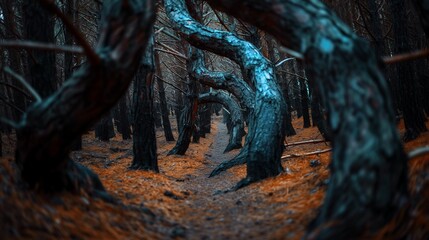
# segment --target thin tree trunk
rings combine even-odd
[[[125,140],[131,139],[131,134],[130,123],[128,113],[127,98],[125,97],[129,94],[127,93],[126,92],[125,96],[120,99],[118,108],[117,110],[119,114],[119,123],[117,124],[118,130],[121,134],[122,135],[122,139]]]
[[[185,99],[185,103],[180,115],[180,125],[179,136],[175,146],[172,150],[169,151],[168,155],[184,155],[188,148],[191,141],[192,134],[194,133],[196,117],[197,117],[198,106],[197,87],[197,83],[195,79],[190,75],[188,79],[187,86],[187,94]]]
[[[141,65],[135,77],[134,83],[133,106],[134,109],[133,114],[133,152],[134,154],[133,161],[130,167],[131,169],[140,170],[149,170],[159,172],[157,157],[156,135],[155,130],[154,107],[154,97],[153,90],[155,66],[154,61],[154,39],[152,38],[147,46],[146,51],[141,61]]]
[[[403,137],[403,141],[409,141],[418,137],[421,132],[427,131],[422,103],[422,97],[418,85],[418,80],[416,74],[415,75],[416,70],[412,63],[408,62],[396,64],[396,73],[399,82],[398,85],[401,98],[401,108],[403,112],[403,115],[406,131]],[[393,19],[394,41],[394,53],[401,53],[411,51],[411,47],[408,38],[408,32],[405,2],[401,0],[391,0],[390,5]]]
[[[169,111],[167,106],[167,102],[165,92],[164,83],[161,78],[157,78],[158,92],[160,101],[160,105],[162,121],[166,141],[173,141],[175,140],[171,129],[171,126],[169,118]],[[162,79],[162,74],[160,62],[159,57],[159,52],[155,52],[155,57],[157,76],[161,77]]]
[[[303,118],[303,127],[305,128],[309,128],[311,125],[310,121],[309,108],[309,102],[307,84],[305,79],[300,78],[300,84],[301,102]]]
[[[31,55],[28,59],[29,74],[27,77],[31,84],[40,95],[45,98],[52,94],[56,88],[57,79],[56,72],[56,62],[55,53],[37,50],[31,50],[27,52]],[[49,12],[48,12],[42,7],[38,1],[30,0],[24,0],[23,3],[25,38],[32,41],[53,43],[55,42],[54,33],[54,19]]]

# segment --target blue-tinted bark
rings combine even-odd
[[[224,152],[228,152],[234,149],[242,148],[242,138],[245,134],[244,127],[244,122],[242,113],[239,105],[226,93],[222,91],[211,91],[211,92],[200,94],[198,98],[199,104],[214,103],[219,103],[223,105],[230,113],[232,126],[231,126],[229,142]]]
[[[345,239],[354,238],[366,230],[377,230],[389,221],[401,205],[402,199],[407,196],[407,171],[406,158],[396,129],[390,95],[386,82],[378,65],[378,60],[368,43],[358,37],[333,13],[320,0],[271,0],[255,1],[233,0],[206,0],[210,5],[255,25],[277,38],[282,44],[304,58],[321,92],[323,102],[328,111],[328,123],[333,135],[333,148],[330,180],[324,203],[318,216],[309,229],[319,239]]]
[[[250,113],[249,122],[249,132],[246,139],[246,143],[249,149],[247,156],[247,177],[238,186],[279,174],[282,170],[280,159],[283,149],[284,134],[282,128],[282,113],[286,106],[276,81],[275,75],[272,66],[267,59],[264,58],[257,48],[248,42],[237,37],[232,33],[215,30],[205,27],[193,19],[189,14],[183,0],[179,1],[165,0],[165,11],[176,27],[182,34],[190,44],[201,49],[207,50],[229,58],[239,64],[246,72],[252,81],[256,89],[254,110]]]

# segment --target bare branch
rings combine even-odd
[[[25,41],[15,40],[11,41],[5,40],[1,40],[0,43],[0,47],[8,48],[21,49],[32,49],[49,51],[60,52],[66,52],[70,53],[83,54],[84,52],[82,48],[81,47],[71,46],[61,46],[54,44],[47,43],[43,43],[31,41]]]
[[[282,60],[275,64],[275,67],[279,67],[280,66],[284,63],[291,60],[296,60],[296,58],[287,58],[283,60]]]
[[[422,146],[424,147],[420,147],[412,150],[407,154],[409,159],[412,159],[420,156],[425,154],[429,154],[429,146]]]
[[[154,76],[159,79],[161,81],[165,83],[170,86],[186,95],[186,92],[176,86],[160,77],[157,75]]]
[[[29,91],[31,95],[35,98],[36,102],[41,102],[42,100],[42,99],[35,89],[21,76],[13,71],[13,70],[8,67],[3,67],[4,71],[12,76],[16,79]]]
[[[301,145],[313,143],[313,144],[326,142],[326,140],[322,139],[318,139],[314,140],[303,141],[291,143],[284,145],[287,147]]]
[[[158,48],[156,48],[153,50],[158,51],[170,54],[176,56],[185,60],[189,59],[185,56],[181,54],[178,54],[178,53],[167,50],[162,49]]]
[[[425,48],[427,49],[423,49],[416,51],[408,53],[400,54],[392,56],[383,57],[383,60],[385,64],[393,64],[401,62],[415,60],[429,57],[429,48]]]
[[[73,23],[56,5],[54,1],[50,0],[39,0],[42,6],[43,6],[48,10],[54,14],[59,18],[60,18],[64,25],[71,33],[74,37],[76,41],[83,49],[88,59],[92,64],[96,65],[100,62],[100,58],[99,57],[86,40],[82,33],[75,27]]]
[[[295,154],[285,155],[280,158],[283,159],[299,157],[314,155],[315,155],[328,152],[332,151],[332,149],[326,149],[324,150],[315,151],[311,152],[302,154]]]

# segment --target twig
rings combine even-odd
[[[157,75],[154,76],[159,79],[161,81],[167,84],[168,85],[172,86],[172,87],[181,92],[184,94],[186,94],[186,92],[176,86],[171,83],[167,81],[166,81],[162,78]]]
[[[289,158],[300,157],[306,156],[315,155],[328,152],[332,151],[332,149],[324,149],[326,150],[321,150],[307,153],[301,154],[295,154],[285,155],[281,157],[281,159],[285,159]]]
[[[174,52],[158,48],[154,48],[155,51],[158,51],[170,54],[176,56],[185,60],[187,60],[187,57],[181,54],[178,54]]]
[[[92,64],[96,65],[100,62],[100,58],[99,57],[86,40],[82,33],[75,27],[73,23],[58,7],[53,0],[39,0],[42,6],[43,6],[54,14],[59,18],[60,18],[64,25],[71,33],[74,37],[76,41],[83,49],[88,59]]]
[[[218,11],[213,10],[214,13],[221,24],[228,32],[232,32],[227,25],[226,25],[217,12]]]
[[[285,145],[286,147],[293,146],[308,144],[313,143],[313,144],[317,143],[321,143],[326,142],[325,140],[321,139],[317,139],[315,140],[302,141],[298,142],[290,143]]]
[[[429,57],[429,48],[425,48],[427,49],[423,49],[416,51],[408,53],[400,54],[392,56],[383,57],[383,60],[385,64],[392,64],[407,61],[415,60],[423,58]]]
[[[35,98],[36,102],[41,102],[42,100],[42,99],[35,89],[21,76],[13,71],[13,70],[8,67],[4,67],[4,71],[12,76],[16,79],[28,90],[31,95]]]
[[[4,40],[0,41],[0,47],[20,49],[32,49],[49,51],[60,52],[65,52],[81,54],[84,53],[82,48],[81,47],[69,46],[60,46],[55,44],[43,43],[31,41],[21,41],[17,40],[11,41]]]
[[[409,159],[412,159],[420,156],[425,154],[429,154],[429,146],[422,146],[424,147],[420,147],[412,150],[407,154]]]
[[[181,55],[180,57],[186,60],[187,60],[187,57],[182,54],[176,50],[161,42],[157,41],[156,42],[156,43],[165,48],[168,50],[169,50],[177,54],[177,55]]]
[[[274,67],[279,67],[280,66],[284,63],[291,60],[295,60],[295,58],[287,58],[283,60],[282,60],[274,65],[276,66]]]

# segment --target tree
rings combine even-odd
[[[365,230],[377,230],[390,220],[401,204],[401,199],[407,196],[407,170],[406,159],[395,125],[393,111],[387,85],[378,65],[378,60],[368,43],[359,38],[336,16],[324,4],[317,0],[300,1],[296,0],[280,1],[276,0],[258,1],[230,0],[206,0],[211,6],[255,25],[277,38],[282,44],[296,52],[298,56],[303,57],[308,65],[310,73],[314,78],[321,92],[323,102],[328,111],[328,123],[333,135],[333,158],[331,168],[331,177],[324,203],[317,218],[309,228],[319,239],[344,239],[356,237]]]
[[[33,50],[28,52],[30,56],[27,62],[29,71],[27,76],[31,84],[40,95],[45,98],[52,94],[56,88],[56,70],[55,55],[53,52],[49,52],[37,50]],[[23,3],[25,38],[29,40],[52,43],[54,42],[54,18],[40,5],[38,1],[30,0],[24,0]]]
[[[216,103],[220,103],[230,112],[232,125],[230,133],[229,143],[225,149],[224,153],[228,152],[234,149],[242,148],[242,138],[245,134],[244,129],[244,121],[242,113],[240,108],[236,101],[231,98],[228,94],[222,91],[211,91],[211,92],[200,94],[198,98],[198,104]]]
[[[154,2],[149,0],[145,1],[134,1],[130,5],[128,1],[113,0],[105,1],[99,42],[96,51],[92,50],[80,35],[76,35],[77,41],[83,48],[89,61],[77,71],[56,91],[44,100],[33,104],[25,113],[20,122],[16,124],[17,143],[15,156],[23,180],[31,187],[44,191],[56,192],[65,190],[77,193],[82,189],[96,196],[104,196],[104,189],[97,176],[88,169],[72,161],[69,157],[70,146],[77,137],[93,125],[95,121],[108,112],[126,91],[138,66],[140,58],[149,38],[149,34],[154,18]],[[56,7],[51,1],[42,1],[47,8],[55,11]]]
[[[162,121],[164,133],[167,142],[168,141],[174,141],[174,137],[171,128],[171,126],[169,118],[169,111],[167,106],[167,102],[165,92],[164,83],[162,79],[162,72],[160,68],[161,64],[160,66],[159,53],[157,52],[156,51],[155,56],[156,68],[157,76],[156,76],[158,88],[158,92],[160,101],[160,105]]]
[[[421,132],[427,131],[425,123],[426,118],[423,111],[422,96],[420,90],[421,88],[418,83],[418,77],[416,73],[416,67],[409,62],[405,62],[403,63],[398,63],[395,67],[398,83],[399,92],[401,96],[400,105],[403,112],[403,116],[406,132],[403,137],[403,141],[409,141],[418,137]],[[401,0],[391,0],[390,5],[393,19],[394,43],[394,53],[400,53],[412,51],[408,37],[409,32],[408,30],[406,12],[405,2]]]
[[[154,61],[154,41],[153,36],[148,45],[144,55],[141,61],[141,65],[138,70],[134,80],[133,109],[133,152],[134,154],[133,161],[130,167],[132,169],[151,170],[159,173],[158,165],[155,128],[154,111],[154,95],[153,91],[155,66]]]
[[[280,158],[283,150],[284,132],[282,129],[282,113],[285,109],[286,105],[277,84],[274,72],[271,65],[253,45],[248,42],[243,40],[228,32],[219,31],[208,28],[195,21],[189,14],[186,6],[183,1],[176,1],[168,0],[164,1],[167,14],[177,28],[191,45],[229,58],[239,64],[249,75],[256,89],[254,110],[249,117],[249,131],[247,135],[245,144],[248,148],[247,157],[247,177],[236,186],[240,187],[252,182],[256,181],[279,174],[283,170],[280,162]]]

